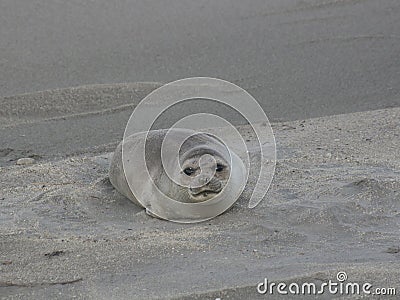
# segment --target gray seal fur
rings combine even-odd
[[[226,147],[215,137],[205,133],[197,133],[186,140],[182,145],[179,152],[179,161],[168,161],[172,165],[179,165],[176,175],[188,180],[189,186],[182,186],[171,180],[166,173],[161,161],[161,146],[168,130],[155,130],[147,132],[138,133],[124,139],[116,148],[110,166],[109,177],[110,181],[117,191],[129,199],[135,204],[145,208],[149,214],[164,218],[178,214],[176,209],[168,212],[169,208],[159,204],[153,199],[157,194],[154,190],[154,185],[164,194],[180,203],[202,203],[224,193],[229,197],[234,197],[238,198],[244,186],[244,180],[246,171],[242,162],[234,153],[228,154]],[[123,171],[130,159],[135,160],[142,151],[140,146],[146,138],[145,159],[148,171],[140,169]],[[139,202],[132,191],[127,181],[142,180],[143,192]],[[226,186],[230,175],[235,174],[236,186],[241,188],[240,193],[227,193],[225,188],[233,189]],[[208,178],[204,178],[204,173],[198,174],[201,162],[201,170],[209,168],[216,168],[214,175]],[[172,136],[178,137],[182,134],[188,134],[185,129],[173,129]],[[207,153],[214,161],[200,161],[200,157]],[[233,155],[235,164],[230,166],[229,155]],[[188,169],[193,171],[192,175],[183,174]],[[197,217],[195,213],[191,213],[190,219]],[[179,213],[181,218],[183,213]],[[124,150],[124,158],[122,154]]]

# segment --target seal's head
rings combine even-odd
[[[228,149],[220,140],[213,136],[206,133],[196,133],[189,136],[181,145],[179,151],[178,162],[174,165],[178,167],[175,171],[177,182],[180,187],[180,194],[186,197],[180,197],[177,201],[192,203],[204,202],[213,198],[222,192],[228,181],[231,171],[230,154]]]
[[[205,145],[190,149],[190,151],[186,152],[182,159],[180,177],[181,182],[187,187],[187,191],[190,198],[190,202],[201,202],[206,201],[221,193],[226,184],[229,179],[230,171],[229,163],[223,155],[214,149]]]

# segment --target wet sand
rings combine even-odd
[[[86,1],[82,0],[60,1],[33,0],[29,1],[1,0],[0,5],[0,97],[45,90],[92,84],[146,81],[169,82],[186,77],[205,76],[221,78],[239,85],[255,96],[273,121],[285,121],[399,106],[400,84],[400,31],[400,6],[398,0],[242,0],[196,1],[154,0],[150,3],[137,0],[121,0],[117,2],[106,0]]]
[[[182,225],[151,218],[113,189],[107,178],[108,166],[113,148],[121,138],[126,120],[140,95],[134,96],[137,90],[146,93],[155,88],[153,84],[129,86],[95,86],[19,96],[2,102],[12,107],[14,103],[36,103],[43,111],[28,105],[16,105],[1,116],[0,221],[0,296],[5,299],[63,299],[67,298],[90,299],[234,299],[266,299],[267,295],[257,296],[256,285],[266,277],[276,282],[321,282],[336,278],[337,271],[345,271],[352,282],[369,282],[375,287],[394,287],[400,290],[400,195],[400,137],[400,108],[378,110],[272,124],[276,138],[278,159],[276,173],[270,190],[261,204],[253,210],[247,208],[246,194],[227,212],[213,220],[197,224]],[[16,159],[31,155],[37,162],[29,166],[16,165]],[[124,96],[112,104],[101,100],[113,96],[116,89]],[[82,106],[88,99],[94,99],[87,107]],[[57,106],[45,102],[56,99]],[[325,299],[331,299],[332,295],[324,294]]]

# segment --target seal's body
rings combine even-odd
[[[226,197],[236,197],[232,203],[237,199],[241,192],[231,193],[232,186],[226,185],[232,176],[235,188],[244,187],[245,169],[241,160],[228,150],[225,145],[214,136],[204,133],[192,133],[182,129],[171,129],[169,130],[156,130],[135,134],[126,138],[120,143],[115,151],[110,168],[109,177],[112,184],[118,191],[136,204],[145,208],[154,215],[167,218],[159,215],[174,215],[177,210],[168,211],[172,205],[164,206],[165,200],[159,199],[161,194],[179,203],[189,204],[204,203],[226,193]],[[163,147],[170,148],[175,146],[184,140],[177,149],[176,153],[163,152]],[[145,166],[138,163],[141,158],[145,160]]]

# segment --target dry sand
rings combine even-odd
[[[97,131],[97,139],[87,146],[83,141],[67,148],[68,139],[42,132],[41,128],[62,128],[77,122],[88,125],[95,119],[108,120],[111,127],[126,121],[133,106],[123,100],[110,106],[108,102],[103,102],[104,86],[82,88],[94,102],[85,108],[80,106],[79,98],[86,94],[78,89],[43,93],[34,101],[49,112],[30,111],[29,105],[16,112],[2,115],[0,133],[2,139],[0,179],[0,298],[5,299],[195,299],[272,299],[257,294],[256,285],[266,277],[272,281],[320,283],[335,278],[338,271],[345,271],[352,282],[370,282],[375,287],[395,287],[400,294],[400,108],[371,111],[274,124],[278,158],[276,172],[270,191],[256,209],[247,209],[246,193],[230,210],[213,220],[197,224],[182,225],[151,218],[112,188],[107,177],[112,148],[122,136],[123,126],[114,132],[92,126],[91,131],[74,131],[67,127],[71,139],[87,140]],[[35,157],[38,161],[33,165],[16,165],[15,160],[24,154]],[[61,106],[55,111],[53,105],[41,106],[39,101],[48,101],[48,94]],[[74,99],[78,106],[63,105],[62,98]],[[122,107],[123,116],[116,120],[114,106]],[[35,95],[23,95],[28,104]],[[35,138],[25,135],[36,130]],[[331,299],[335,296],[324,294],[322,298]],[[88,113],[91,109],[100,113]],[[16,103],[18,96],[9,105]]]

